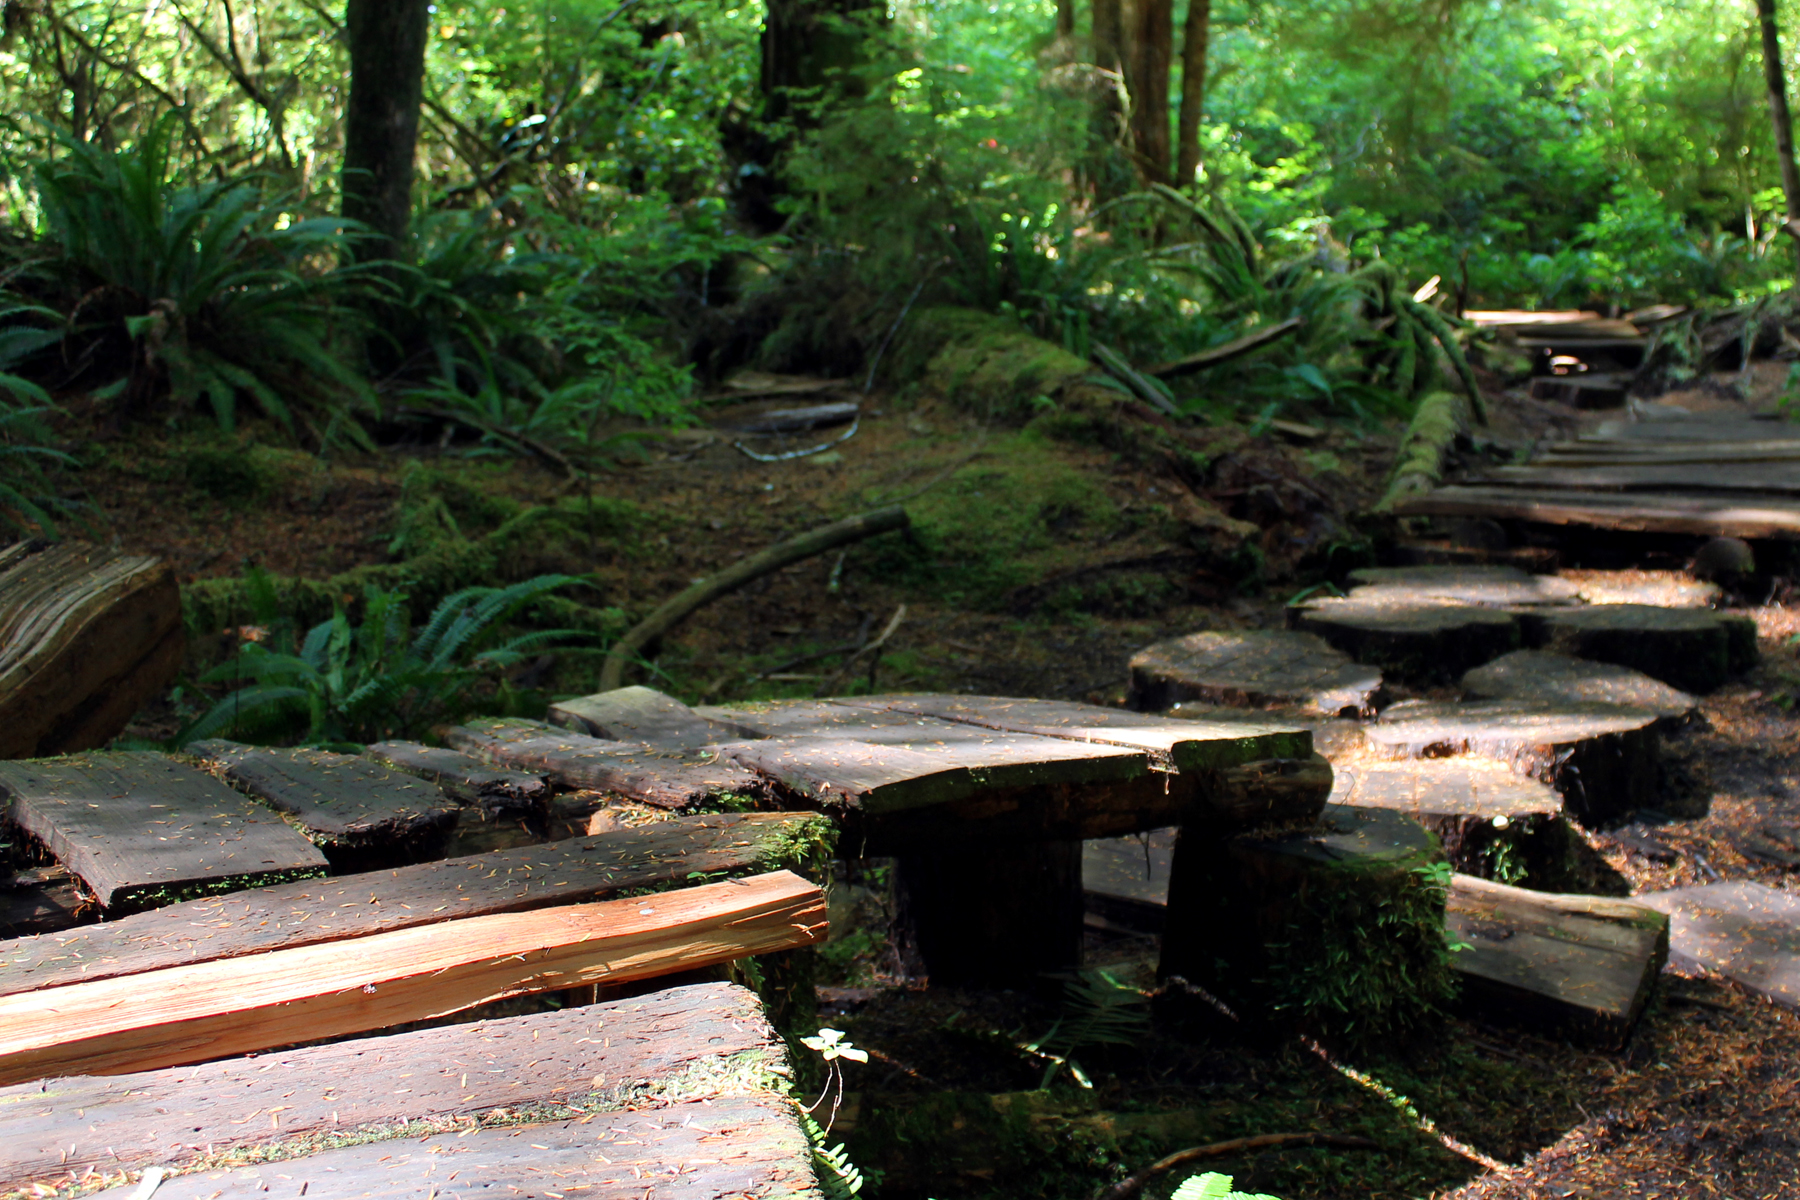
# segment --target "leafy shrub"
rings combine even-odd
[[[61,340],[61,330],[30,324],[29,319],[57,321],[56,313],[35,306],[16,305],[0,310],[0,527],[19,535],[58,536],[57,516],[73,513],[75,505],[54,493],[49,476],[57,468],[75,463],[69,455],[47,444],[54,439],[48,421],[58,410],[42,387],[12,372],[24,359]]]
[[[254,608],[268,624],[230,661],[203,677],[202,682],[230,682],[239,685],[178,736],[181,744],[222,733],[253,740],[273,740],[297,736],[308,745],[362,744],[397,737],[417,737],[436,724],[465,716],[476,704],[475,688],[494,672],[546,647],[584,635],[578,630],[539,630],[482,649],[492,629],[553,590],[577,581],[564,575],[540,576],[505,588],[471,587],[444,598],[421,628],[412,627],[404,593],[368,587],[361,622],[353,625],[340,604],[332,619],[315,625],[292,647],[293,633],[279,622],[272,582],[258,570],[248,578]],[[266,643],[290,642],[290,650],[276,649]]]

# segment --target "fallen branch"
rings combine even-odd
[[[1107,346],[1096,343],[1092,348],[1094,358],[1111,374],[1127,386],[1138,398],[1164,414],[1179,420],[1187,416],[1176,406],[1166,385],[1137,371],[1121,354]]]
[[[1152,368],[1146,374],[1160,378],[1190,374],[1205,370],[1250,353],[1276,341],[1299,329],[1304,323],[1303,317],[1295,316],[1283,321],[1175,361]]]
[[[623,686],[625,665],[645,647],[698,609],[752,581],[791,564],[840,546],[908,526],[909,520],[903,508],[895,506],[844,519],[774,545],[694,585],[669,600],[630,630],[610,649],[602,669],[598,691],[609,691]]]
[[[833,676],[815,692],[815,697],[836,691],[858,661],[866,654],[877,652],[875,658],[870,664],[870,687],[872,692],[875,674],[879,661],[879,650],[899,627],[906,615],[907,606],[901,602],[882,631],[873,641],[864,643],[856,648],[844,661]]]
[[[1097,1194],[1096,1200],[1128,1200],[1156,1178],[1179,1166],[1198,1160],[1242,1151],[1282,1145],[1331,1145],[1345,1148],[1376,1149],[1378,1144],[1366,1137],[1320,1133],[1276,1133],[1239,1138],[1174,1152]]]
[[[846,441],[856,433],[860,422],[860,417],[851,422],[850,427],[842,434],[834,439],[812,447],[773,454],[764,454],[750,449],[741,441],[733,441],[734,447],[757,462],[770,463],[787,461],[818,454]]]

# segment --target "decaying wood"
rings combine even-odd
[[[114,914],[174,902],[197,892],[220,891],[327,873],[327,861],[319,850],[272,812],[190,765],[153,753],[115,751],[48,760],[0,762],[0,794],[6,798],[6,817],[37,839]]]
[[[1094,358],[1111,374],[1121,382],[1142,401],[1171,418],[1185,419],[1186,415],[1170,399],[1166,386],[1136,370],[1122,354],[1100,343],[1095,343],[1092,348]]]
[[[110,743],[143,704],[163,691],[179,670],[186,645],[176,578],[167,564],[153,557],[120,554],[81,543],[49,545],[24,541],[0,553],[0,758],[25,758],[94,749]]]
[[[697,874],[710,877],[755,874],[794,864],[799,852],[824,840],[823,817],[804,813],[706,815],[373,873],[279,885],[205,898],[96,925],[12,941],[0,948],[0,995],[6,995],[423,926],[464,917],[527,911],[612,898],[623,892],[676,886]]]
[[[513,769],[546,773],[563,786],[613,792],[654,806],[674,810],[690,810],[726,796],[761,796],[769,790],[768,782],[745,768],[709,752],[660,751],[639,743],[612,742],[541,723],[515,719],[481,719],[440,731],[449,744],[481,759]]]
[[[1275,342],[1302,327],[1305,319],[1295,316],[1178,360],[1152,368],[1148,373],[1158,377],[1173,377],[1199,372],[1250,353]]]
[[[691,586],[652,612],[614,643],[601,669],[600,691],[608,691],[622,686],[626,666],[647,646],[698,609],[756,579],[792,564],[834,548],[907,526],[909,520],[903,508],[893,506],[846,518],[768,547]]]
[[[1447,905],[1447,928],[1467,949],[1456,953],[1452,962],[1462,978],[1462,1005],[1488,1018],[1524,1024],[1543,1034],[1571,1036],[1609,1048],[1623,1045],[1646,1003],[1670,950],[1669,918],[1644,904],[1599,897],[1537,892],[1458,874],[1454,879]]]
[[[416,743],[395,741],[374,744],[365,748],[364,755],[376,761],[434,782],[453,796],[491,811],[540,809],[549,801],[551,790],[547,774],[495,769],[486,766],[472,756],[445,747],[429,747]]]
[[[383,1141],[414,1121],[460,1131],[497,1108],[578,1116],[582,1107],[631,1108],[638,1093],[659,1086],[704,1091],[683,1079],[703,1072],[730,1086],[740,1065],[779,1065],[783,1053],[755,997],[737,985],[714,983],[671,988],[642,998],[286,1050],[267,1055],[117,1076],[73,1076],[0,1089],[0,1186],[9,1190],[73,1172],[78,1176],[158,1165],[178,1173],[230,1152],[254,1148],[285,1157],[306,1151],[312,1139]],[[321,1189],[323,1171],[306,1158],[306,1169]],[[408,1145],[388,1140],[388,1152]]]
[[[1303,759],[1282,759],[1248,763],[1224,770],[1217,798],[1210,798],[1204,815],[1196,814],[1202,822],[1229,829],[1250,829],[1294,822],[1309,822],[1319,816],[1328,801],[1334,784],[1334,768],[1324,756],[1315,754]]]
[[[184,751],[199,759],[222,778],[288,816],[316,842],[328,846],[394,845],[446,832],[456,819],[456,808],[437,785],[366,758],[320,750],[274,749],[212,739],[190,743]]]
[[[858,417],[859,402],[849,401],[795,408],[766,411],[755,416],[728,423],[727,427],[734,432],[763,435],[802,432],[849,423]]]
[[[692,748],[703,746],[735,736],[732,731],[709,722],[687,706],[649,687],[631,686],[553,703],[547,712],[550,723],[612,741],[643,743],[659,747]]]
[[[644,978],[816,943],[826,929],[824,897],[817,887],[786,871],[637,898],[473,918],[106,980],[0,998],[0,1084],[68,1074],[116,1074],[164,1067],[430,1018],[517,994]]]
[[[1383,685],[1379,668],[1358,664],[1316,635],[1291,631],[1200,632],[1154,644],[1138,652],[1130,659],[1132,707],[1159,712],[1183,701],[1198,700],[1239,707],[1264,707],[1275,704],[1297,704],[1326,715],[1372,716]]]

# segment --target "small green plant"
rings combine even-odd
[[[828,1075],[824,1090],[810,1106],[795,1102],[803,1126],[811,1143],[823,1191],[829,1200],[846,1200],[860,1191],[864,1182],[862,1175],[849,1159],[843,1144],[828,1148],[824,1142],[843,1096],[842,1060],[867,1063],[869,1055],[846,1039],[840,1030],[821,1027],[816,1035],[798,1039],[801,1045],[820,1054],[827,1067]],[[828,1097],[832,1098],[831,1115],[821,1127],[813,1115]]]
[[[297,736],[308,745],[362,744],[394,737],[416,737],[436,723],[456,719],[474,707],[477,686],[497,669],[519,662],[524,656],[585,634],[567,629],[536,631],[482,648],[491,631],[537,599],[578,580],[562,575],[544,575],[504,588],[466,588],[443,599],[422,627],[413,629],[404,593],[371,586],[366,591],[361,623],[353,624],[340,603],[332,618],[311,628],[291,651],[271,647],[295,639],[276,614],[271,580],[255,569],[248,579],[253,608],[264,623],[250,628],[250,636],[233,659],[203,677],[202,682],[230,682],[238,686],[177,737],[180,744],[221,733],[253,740],[277,740]]]
[[[1264,1194],[1241,1193],[1232,1189],[1233,1177],[1215,1172],[1209,1172],[1193,1176],[1183,1182],[1171,1196],[1171,1200],[1279,1200],[1279,1198]]]
[[[1048,1088],[1065,1067],[1081,1087],[1091,1089],[1093,1083],[1071,1055],[1080,1049],[1107,1046],[1134,1046],[1140,1044],[1150,1031],[1149,1001],[1141,990],[1124,983],[1105,970],[1085,970],[1065,982],[1062,1011],[1045,1036],[1020,1047],[1048,1063],[1040,1087]]]

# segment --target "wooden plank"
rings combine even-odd
[[[648,896],[472,918],[128,976],[0,998],[0,1084],[67,1074],[116,1074],[164,1067],[432,1018],[515,995],[645,978],[822,942],[826,928],[824,897],[817,887],[787,871]]]
[[[1412,681],[1449,682],[1471,668],[1519,647],[1521,636],[1517,617],[1509,612],[1442,601],[1355,597],[1314,600],[1288,608],[1289,627],[1315,634],[1359,662],[1379,666],[1386,674]]]
[[[1337,763],[1330,803],[1390,809],[1419,818],[1468,817],[1505,824],[1558,813],[1562,805],[1561,797],[1546,785],[1521,774],[1503,761],[1473,758]]]
[[[1641,894],[1633,899],[1669,915],[1672,954],[1678,963],[1703,966],[1789,1008],[1800,1009],[1800,893],[1750,882],[1734,881]]]
[[[103,907],[117,913],[175,902],[188,896],[322,875],[328,866],[321,852],[276,815],[193,767],[153,752],[90,753],[53,760],[0,762],[0,792],[7,800],[6,817],[37,839],[94,893]]]
[[[1660,751],[1656,713],[1604,705],[1580,704],[1541,704],[1534,701],[1498,700],[1458,704],[1414,700],[1394,705],[1362,732],[1366,743],[1377,755],[1392,758],[1441,758],[1465,753],[1505,761],[1522,773],[1548,784],[1562,795],[1569,813],[1586,826],[1602,825],[1634,809],[1654,805],[1658,794]]]
[[[269,887],[198,900],[112,922],[0,944],[0,996],[151,971],[196,962],[223,959],[425,926],[463,917],[527,911],[610,898],[623,892],[667,887],[695,876],[738,875],[806,865],[797,860],[826,839],[825,818],[803,812],[706,815],[368,874]]]
[[[1629,667],[1543,651],[1521,649],[1465,673],[1460,685],[1466,696],[1479,699],[1535,699],[1548,702],[1599,703],[1654,712],[1672,723],[1681,724],[1697,710],[1697,698]]]
[[[171,567],[155,557],[121,554],[78,542],[51,544],[17,542],[0,566],[0,758],[24,758],[95,749],[112,741],[141,706],[174,681],[186,646],[178,588]]]
[[[681,702],[647,687],[634,686],[558,702],[548,708],[549,723],[611,741],[644,743],[660,747],[685,748],[700,747],[732,737],[735,733],[706,720]]]
[[[1563,525],[1572,524],[1641,532],[1683,533],[1750,538],[1793,538],[1800,535],[1800,498],[1760,493],[1709,495],[1658,493],[1613,494],[1564,489],[1517,490],[1503,487],[1458,485],[1440,488],[1399,502],[1395,511],[1401,515],[1464,516]]]
[[[221,777],[290,817],[318,843],[333,846],[394,845],[444,832],[456,819],[456,807],[436,785],[365,758],[321,750],[264,748],[215,739],[190,743],[183,750],[200,760]]]
[[[516,719],[482,719],[442,731],[447,743],[484,761],[514,769],[546,773],[563,786],[613,792],[658,807],[678,811],[695,809],[727,797],[762,797],[769,793],[768,783],[752,771],[709,752],[660,751],[640,744],[606,741],[541,723]]]
[[[1625,443],[1609,442],[1567,443],[1547,447],[1526,465],[1553,468],[1589,466],[1609,467],[1652,466],[1690,466],[1698,464],[1789,464],[1800,461],[1800,443],[1790,441],[1723,443]]]
[[[1449,932],[1468,948],[1455,954],[1453,963],[1462,980],[1461,1004],[1488,1018],[1524,1024],[1543,1034],[1571,1036],[1612,1049],[1624,1044],[1645,1005],[1670,950],[1669,918],[1644,904],[1607,898],[1529,891],[1459,874],[1454,877],[1447,904],[1446,921]]]
[[[1732,492],[1742,491],[1800,495],[1800,461],[1788,463],[1757,462],[1722,464],[1715,461],[1686,464],[1642,463],[1563,465],[1535,464],[1494,468],[1475,478],[1475,482],[1494,486],[1583,490]]]
[[[1358,664],[1315,635],[1282,629],[1195,633],[1153,644],[1130,658],[1132,705],[1159,712],[1184,701],[1201,700],[1237,707],[1265,707],[1278,704],[1295,704],[1322,714],[1372,716],[1384,687],[1379,669]]]
[[[299,1048],[264,1055],[116,1076],[75,1076],[0,1088],[0,1188],[13,1189],[42,1181],[158,1165],[173,1173],[203,1168],[226,1155],[251,1149],[283,1159],[304,1154],[311,1139],[386,1141],[412,1122],[413,1133],[466,1129],[500,1108],[574,1117],[584,1109],[630,1107],[638,1094],[654,1088],[705,1095],[700,1071],[725,1084],[760,1065],[779,1066],[783,1054],[755,996],[733,983],[705,983],[674,988],[640,998]]]
[[[404,1141],[380,1142],[322,1151],[297,1161],[264,1163],[185,1175],[162,1184],[156,1194],[162,1200],[216,1200],[222,1191],[234,1196],[262,1196],[277,1188],[291,1197],[302,1183],[312,1185],[308,1195],[372,1197],[390,1200],[493,1194],[526,1197],[565,1195],[590,1200],[706,1200],[753,1195],[761,1200],[819,1200],[810,1147],[794,1120],[791,1101],[767,1095],[680,1103],[664,1109],[632,1111],[596,1123],[593,1117],[524,1126],[485,1128]],[[127,1200],[129,1188],[100,1193],[111,1200]]]
[[[1800,441],[1800,424],[1773,418],[1749,417],[1722,417],[1695,414],[1684,418],[1657,420],[1622,419],[1605,421],[1594,433],[1598,439],[1648,443],[1713,441],[1724,442],[1759,441]]]
[[[0,872],[0,938],[20,938],[42,933],[61,931],[99,920],[100,912],[96,905],[84,896],[73,878],[60,867],[39,867],[11,873]]]
[[[492,811],[540,809],[548,803],[551,793],[548,775],[541,772],[524,772],[489,768],[472,756],[445,747],[428,747],[417,743],[390,741],[367,746],[363,754],[375,761],[434,782],[451,795]]]
[[[1730,616],[1705,609],[1676,609],[1634,604],[1611,604],[1532,614],[1526,620],[1527,637],[1535,644],[1560,653],[1629,668],[1687,692],[1707,693],[1755,664],[1757,657],[1755,624],[1747,618]]]
[[[841,705],[931,717],[1006,732],[1126,747],[1146,752],[1160,763],[1179,771],[1223,769],[1258,761],[1283,758],[1304,759],[1313,753],[1309,731],[1271,722],[1262,727],[1164,718],[1102,706],[1048,700],[932,694],[896,694],[833,701]]]

